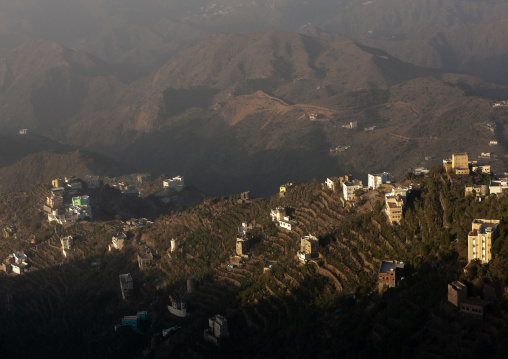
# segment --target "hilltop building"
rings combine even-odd
[[[129,291],[133,290],[133,281],[132,277],[130,273],[126,273],[128,274],[120,274],[119,277],[120,282],[120,286],[122,293],[122,297],[124,301],[128,295]]]
[[[476,259],[480,259],[482,264],[487,263],[492,259],[491,248],[495,240],[499,235],[499,226],[500,220],[480,219],[475,219],[472,223],[472,229],[468,236],[468,263]]]
[[[469,162],[467,153],[457,153],[452,155],[452,159],[447,159],[443,160],[443,165],[446,171],[449,172],[452,170],[455,170],[455,173],[461,175],[467,175],[470,173],[469,168]]]
[[[397,287],[400,281],[404,275],[405,265],[403,262],[399,262],[394,260],[390,261],[382,261],[379,271],[378,276],[378,284],[380,289],[386,286],[390,288]]]
[[[359,189],[363,189],[363,185],[362,181],[358,180],[353,180],[351,181],[344,181],[342,185],[343,187],[343,195],[345,200],[348,201],[352,201],[356,199],[355,191]]]
[[[381,185],[390,181],[390,174],[386,172],[382,172],[384,173],[374,174],[368,174],[368,188],[371,189],[376,189],[381,186]]]
[[[183,190],[184,186],[184,177],[182,176],[178,176],[170,179],[167,179],[163,181],[163,188],[176,191],[179,192]]]
[[[29,131],[27,130],[29,129],[20,129],[18,133],[21,135],[27,135]]]
[[[317,237],[313,234],[309,234],[308,236],[301,236],[301,248],[298,254],[298,258],[304,263],[308,263],[311,259],[319,257],[319,241]]]
[[[252,196],[250,191],[247,191],[240,194],[240,199],[237,201],[240,203],[247,203],[251,201],[252,200]]]
[[[63,237],[61,238],[62,252],[65,258],[66,257],[67,257],[73,253],[72,251],[73,245],[73,237],[71,236],[66,236],[68,237]]]
[[[228,330],[228,326],[226,318],[220,315],[216,315],[209,319],[209,328],[205,329],[204,334],[204,340],[213,344],[218,345],[220,344],[220,339],[227,337],[229,335]]]

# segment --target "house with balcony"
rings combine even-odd
[[[488,219],[474,219],[472,223],[472,229],[468,235],[468,263],[476,259],[480,260],[482,264],[488,263],[492,258],[491,248],[495,240],[499,235],[499,228],[500,220]]]

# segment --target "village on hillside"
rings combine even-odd
[[[318,276],[329,293],[346,293],[356,288],[380,295],[394,288],[406,288],[405,284],[419,269],[415,258],[408,257],[410,246],[400,241],[398,229],[408,225],[404,216],[415,211],[415,203],[429,191],[426,177],[437,176],[457,186],[463,182],[462,199],[484,204],[492,197],[501,198],[508,189],[508,174],[491,174],[490,166],[470,161],[466,153],[454,153],[450,159],[444,159],[442,167],[431,169],[419,168],[396,182],[388,172],[368,174],[367,183],[348,175],[327,178],[323,183],[284,183],[272,199],[255,199],[249,191],[227,198],[210,198],[194,209],[178,210],[157,219],[125,218],[113,211],[119,206],[107,196],[110,190],[119,198],[141,198],[140,185],[152,181],[147,174],[139,174],[117,180],[90,176],[83,178],[69,177],[53,180],[40,209],[42,215],[39,227],[46,228],[46,238],[33,234],[26,238],[30,244],[17,245],[28,232],[19,230],[20,224],[15,222],[3,228],[4,239],[9,239],[13,249],[2,262],[1,270],[10,276],[29,275],[44,269],[50,263],[61,266],[85,260],[93,253],[94,260],[88,265],[99,272],[112,261],[125,270],[114,272],[108,269],[108,281],[116,284],[115,297],[123,303],[119,308],[125,311],[112,328],[120,337],[127,329],[142,337],[150,336],[159,344],[177,340],[178,334],[196,327],[205,316],[209,324],[201,327],[201,345],[225,348],[232,344],[229,339],[237,327],[228,325],[229,320],[238,321],[237,315],[228,308],[235,303],[226,300],[224,295],[238,291],[253,281],[260,281],[267,287],[240,297],[243,305],[274,296],[282,290],[293,291],[302,286],[299,277]],[[485,213],[473,218],[462,230],[467,233],[467,243],[463,259],[459,262],[466,277],[493,258],[493,246],[501,234],[502,219]],[[482,321],[497,298],[495,294],[481,295],[463,280],[458,278],[448,283],[447,294],[443,299],[462,316]],[[162,180],[159,188],[150,187],[160,206],[179,201],[187,189],[182,176]],[[349,215],[368,217],[371,235],[382,239],[368,240],[363,233],[368,227],[345,227]],[[95,237],[100,231],[103,244],[92,251],[86,233]],[[432,266],[444,265],[448,256],[439,254],[432,261]],[[7,294],[8,306],[15,305]],[[252,314],[242,313],[248,322]],[[385,234],[393,230],[393,239]],[[178,278],[177,285],[169,278]],[[52,253],[50,260],[44,253]],[[334,239],[329,236],[336,230]]]

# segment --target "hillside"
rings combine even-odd
[[[429,177],[416,179],[423,189],[412,192],[401,226],[390,227],[378,205],[367,202],[356,209],[341,206],[340,194],[321,189],[320,183],[298,184],[285,198],[273,197],[239,205],[234,198],[211,199],[196,207],[161,218],[140,233],[140,243],[145,243],[159,253],[154,268],[140,273],[134,266],[135,253],[143,247],[132,239],[122,253],[104,254],[113,229],[100,222],[87,223],[67,229],[56,228],[58,235],[70,234],[77,238],[77,254],[60,265],[57,237],[50,234],[36,247],[25,244],[25,238],[20,239],[36,270],[19,277],[0,275],[0,287],[7,297],[0,298],[0,303],[11,309],[0,313],[3,322],[1,355],[45,353],[55,349],[55,339],[60,352],[75,357],[136,357],[149,343],[150,337],[113,331],[112,327],[126,313],[148,308],[157,330],[177,324],[183,327],[164,344],[158,339],[152,339],[151,353],[155,358],[171,356],[216,357],[317,356],[372,357],[400,356],[411,357],[476,357],[486,350],[481,343],[490,342],[489,355],[502,358],[505,348],[503,334],[506,329],[504,286],[506,282],[506,224],[502,221],[501,236],[494,247],[495,259],[487,266],[464,274],[462,270],[466,258],[467,234],[473,218],[504,218],[507,205],[506,197],[476,203],[472,197],[463,198],[463,182],[483,180],[474,176],[466,179],[447,175],[435,168]],[[472,322],[460,317],[455,308],[446,302],[446,283],[459,277],[470,285],[470,294],[485,296],[493,291],[491,311],[482,322]],[[376,280],[379,263],[386,258],[405,261],[413,271],[400,287],[377,295]],[[183,287],[189,274],[197,279],[197,290],[192,296],[191,316],[181,321],[167,314],[167,293]],[[235,269],[230,267],[237,228],[242,221],[256,221],[251,259],[243,261]],[[202,342],[202,332],[208,317],[218,313],[226,315],[231,336],[220,349]],[[301,265],[295,258],[300,236],[310,232],[318,234],[321,264]],[[291,206],[297,226],[294,232],[278,231],[268,218],[268,211],[278,205]],[[134,300],[121,301],[117,274],[130,271],[136,279]],[[173,237],[180,237],[182,252],[169,257],[165,254]],[[5,328],[15,328],[26,333],[23,340],[35,345],[21,347],[14,331]],[[262,270],[265,260],[277,261],[276,267],[265,274]],[[79,306],[65,298],[91,298]],[[449,346],[450,340],[462,342],[460,346]],[[91,261],[99,262],[100,271],[91,266]],[[27,200],[25,210],[37,205]],[[80,340],[57,340],[70,336]],[[76,274],[85,280],[75,281]],[[440,266],[430,266],[437,260]]]
[[[0,134],[0,192],[22,191],[27,190],[37,184],[48,183],[53,179],[73,175],[84,179],[86,175],[107,175],[112,176],[125,173],[129,167],[125,166],[102,155],[79,150],[75,147],[62,144],[44,137],[30,134],[24,135],[17,135]]]

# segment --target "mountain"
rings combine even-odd
[[[302,33],[310,33],[330,39],[348,36],[363,44],[384,50],[402,60],[422,67],[437,68],[453,72],[465,72],[495,83],[508,84],[508,73],[503,65],[508,57],[508,47],[505,40],[508,33],[508,3],[497,1],[431,0],[416,1],[388,0],[378,0],[354,4],[346,11],[336,13],[334,18],[312,26],[301,28]]]
[[[3,118],[0,125],[1,130],[10,130],[22,128],[38,128],[43,132],[49,133],[60,126],[79,112],[89,109],[95,110],[107,107],[106,99],[111,89],[122,85],[113,75],[113,70],[105,63],[85,53],[73,51],[54,42],[45,40],[32,40],[13,50],[0,59],[0,90],[2,94],[0,101],[0,112]]]
[[[425,157],[448,158],[452,152],[469,151],[472,157],[491,150],[487,145],[492,138],[500,141],[493,169],[501,168],[506,149],[503,135],[505,119],[503,110],[493,109],[491,98],[500,98],[508,92],[503,86],[493,85],[474,77],[421,68],[393,57],[386,52],[351,41],[331,42],[296,33],[267,31],[247,34],[216,34],[196,45],[188,46],[157,70],[135,81],[122,83],[108,65],[92,56],[44,41],[27,43],[1,59],[10,71],[4,71],[3,91],[10,101],[4,101],[3,113],[16,113],[22,124],[33,124],[35,132],[89,151],[101,153],[138,169],[156,174],[181,175],[208,194],[219,195],[251,189],[256,194],[268,194],[282,182],[324,177],[349,171],[360,177],[371,171],[387,170],[400,177],[408,168],[433,164],[424,162]],[[485,124],[497,121],[499,133],[491,133]],[[349,146],[345,152],[329,152],[338,146]],[[350,130],[344,127],[356,120],[359,128]],[[38,57],[41,65],[31,66],[29,60]],[[19,81],[9,81],[9,74],[18,74]],[[13,66],[13,60],[20,58],[19,66]],[[15,125],[5,120],[4,128]]]

